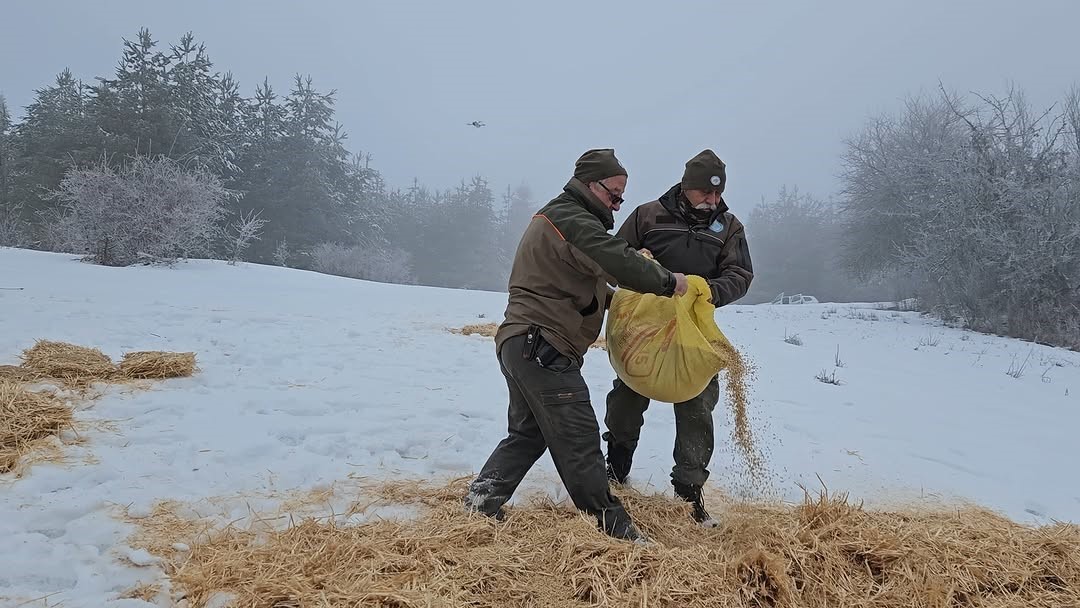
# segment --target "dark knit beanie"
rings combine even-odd
[[[722,194],[726,184],[726,166],[712,150],[706,149],[685,163],[685,169],[681,184],[682,190],[717,190]]]
[[[627,172],[615,156],[613,149],[593,149],[584,153],[576,162],[573,176],[582,182],[586,184],[619,175],[627,176]]]

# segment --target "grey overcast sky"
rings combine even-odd
[[[391,187],[407,187],[414,177],[431,187],[448,187],[479,173],[498,189],[527,180],[540,201],[554,196],[569,177],[576,156],[589,147],[614,147],[630,173],[628,200],[634,205],[656,197],[681,176],[684,161],[705,147],[711,147],[729,164],[727,199],[734,211],[743,213],[786,183],[825,199],[835,194],[844,137],[855,134],[870,116],[899,108],[904,95],[935,92],[940,79],[949,90],[999,93],[1014,82],[1039,106],[1055,102],[1080,78],[1080,0],[1018,2],[1014,0],[693,2],[625,0],[621,2],[395,1],[377,2],[253,0],[154,2],[142,0],[4,2],[0,10],[0,89],[16,114],[66,66],[83,80],[113,73],[125,37],[133,39],[140,27],[147,26],[163,48],[190,30],[205,44],[216,69],[233,71],[247,96],[266,75],[279,92],[286,92],[295,73],[310,74],[321,90],[337,89],[337,117],[349,133],[351,150],[369,152]],[[475,119],[488,123],[480,130],[465,125]]]

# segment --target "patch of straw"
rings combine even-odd
[[[125,354],[119,365],[119,372],[121,376],[132,379],[163,379],[192,376],[195,369],[195,353],[187,352],[181,353],[157,351],[138,351]]]
[[[20,366],[4,365],[0,365],[0,380],[6,380],[14,382],[21,382],[25,383],[37,381],[41,377],[33,371]]]
[[[238,606],[425,606],[516,607],[553,606],[802,607],[849,606],[950,608],[955,606],[1055,608],[1080,605],[1080,529],[1072,525],[1027,528],[979,508],[949,512],[870,512],[840,496],[808,496],[800,506],[728,504],[716,510],[722,525],[706,531],[692,522],[687,504],[666,497],[620,492],[632,516],[654,542],[646,547],[609,539],[596,530],[594,521],[572,509],[541,500],[511,510],[505,523],[462,512],[463,479],[443,488],[395,483],[375,492],[387,501],[425,506],[416,519],[374,519],[354,525],[333,525],[326,520],[305,519],[277,532],[229,527],[192,546],[187,559],[168,554],[167,569],[176,587],[182,588],[193,607],[219,592],[234,594]]]
[[[498,325],[494,323],[484,323],[482,324],[470,324],[463,327],[450,329],[451,333],[468,336],[471,335],[479,335],[485,337],[494,337],[498,329]]]
[[[53,393],[27,391],[24,386],[41,381],[48,381],[66,389],[70,388],[80,399],[92,399],[102,396],[87,390],[94,382],[121,383],[138,386],[141,379],[160,379],[191,375],[195,369],[195,353],[173,353],[157,351],[140,351],[126,354],[119,368],[100,350],[57,341],[40,340],[22,353],[22,366],[0,365],[0,474],[14,471],[20,463],[37,460],[62,461],[64,444],[58,437],[60,429],[71,426],[72,410]]]
[[[155,504],[148,518],[132,518],[125,510],[124,519],[137,527],[137,532],[129,541],[131,546],[144,549],[158,556],[173,556],[175,552],[174,545],[178,543],[192,544],[207,541],[207,533],[213,526],[212,522],[196,518],[186,517],[181,504],[174,501],[165,501]]]
[[[62,380],[74,386],[85,386],[93,382],[112,379],[116,373],[116,367],[108,356],[97,349],[61,342],[39,340],[34,346],[26,350],[22,355],[24,368],[42,377]]]
[[[140,583],[126,591],[120,595],[120,599],[138,599],[151,604],[155,598],[160,594],[161,588],[159,584],[155,583]]]
[[[48,393],[32,392],[25,389],[18,383],[0,379],[0,473],[6,473],[15,469],[21,457],[32,450],[44,439],[58,435],[60,431],[71,426],[72,420],[72,409]]]

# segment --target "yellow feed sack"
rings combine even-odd
[[[728,358],[725,354],[733,350],[727,339],[716,324],[714,318],[715,307],[709,302],[710,291],[704,277],[688,276],[688,292],[682,296],[669,298],[622,289],[617,290],[611,302],[606,329],[609,359],[618,377],[632,389],[642,395],[661,402],[678,403],[689,400],[702,392],[713,376],[727,366]]]

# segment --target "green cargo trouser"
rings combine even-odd
[[[508,501],[531,467],[548,450],[570,497],[577,508],[597,517],[600,527],[609,531],[629,519],[622,503],[611,494],[600,444],[599,426],[590,400],[588,387],[580,372],[580,366],[566,357],[549,350],[549,362],[543,367],[535,358],[527,359],[522,356],[526,336],[509,337],[499,352],[500,365],[509,389],[508,436],[499,443],[471,485],[468,499],[477,510],[492,514]]]
[[[714,425],[712,415],[720,395],[718,377],[714,376],[703,392],[691,400],[674,405],[676,435],[673,455],[675,464],[671,473],[672,481],[693,486],[703,486],[709,476],[708,468],[714,449]],[[637,447],[644,420],[644,412],[649,408],[650,400],[631,389],[617,378],[613,388],[607,396],[607,406],[605,422],[614,442],[633,452]]]

